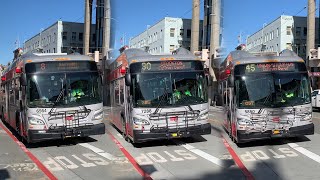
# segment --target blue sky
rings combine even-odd
[[[252,34],[262,28],[264,23],[270,23],[281,15],[284,14],[284,15],[307,16],[307,4],[308,0],[225,0],[225,9],[224,18],[225,16],[224,36],[225,46],[229,51],[234,49],[238,44],[238,38],[237,38],[240,33],[242,34],[242,43],[245,43],[246,36]],[[316,10],[316,16],[318,16],[318,8]],[[317,1],[316,9],[318,7],[318,0]],[[302,8],[306,7],[305,9]]]
[[[2,23],[0,31],[0,63],[5,64],[12,59],[13,55],[12,51],[16,48],[15,41],[19,38],[21,46],[24,40],[28,39],[40,32],[40,28],[45,28],[51,25],[58,20],[69,21],[83,22],[84,10],[84,0],[31,0],[27,1],[23,0],[11,0],[13,1],[4,0],[0,7],[0,20]],[[238,44],[238,40],[237,36],[242,33],[243,43],[246,36],[262,28],[263,23],[267,23],[279,17],[281,14],[292,15],[306,16],[307,8],[303,10],[307,4],[307,0],[224,0],[225,2],[224,43],[227,48],[231,50]],[[113,0],[113,23],[115,26],[115,35],[116,49],[120,48],[120,38],[124,35],[128,45],[128,39],[140,33],[146,29],[148,25],[152,25],[166,16],[186,18],[191,18],[192,12],[192,0]],[[204,0],[200,0],[202,6]],[[203,7],[200,11],[203,12]]]
[[[20,46],[22,46],[24,40],[26,40],[39,33],[41,28],[45,28],[51,25],[60,19],[64,21],[72,21],[83,22],[84,10],[84,0],[17,0],[5,0],[1,1],[0,12],[0,20],[1,24],[0,33],[0,64],[6,64],[13,59],[13,50],[16,48],[15,43],[19,36],[20,42]]]

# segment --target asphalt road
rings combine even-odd
[[[190,138],[145,143],[135,146],[125,141],[120,134],[108,121],[108,110],[105,111],[107,134],[85,138],[68,139],[64,141],[51,141],[25,147],[17,141],[16,143],[0,125],[0,179],[48,179],[52,178],[63,179],[85,179],[89,180],[100,179],[148,179],[148,174],[153,179],[261,179],[320,179],[320,112],[314,112],[315,134],[296,138],[267,140],[248,143],[239,146],[233,143],[221,127],[222,117],[222,108],[211,108],[210,119],[212,126],[212,134]],[[37,166],[35,159],[48,170],[47,172]],[[31,153],[35,158],[29,158]],[[52,174],[48,176],[48,172]]]

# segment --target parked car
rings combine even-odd
[[[313,91],[312,94],[312,107],[315,108],[319,109],[320,111],[320,89],[317,89]]]

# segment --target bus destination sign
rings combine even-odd
[[[142,72],[149,71],[157,71],[174,70],[181,70],[190,69],[191,67],[191,62],[175,61],[163,61],[161,62],[145,62],[141,63],[141,70]]]
[[[150,72],[172,71],[182,71],[199,70],[203,70],[203,63],[200,61],[183,61],[175,60],[171,60],[169,61],[148,61],[144,62],[134,63],[130,65],[130,72],[133,73],[137,73],[141,72],[145,73]]]
[[[245,72],[247,73],[262,72],[266,72],[283,71],[294,71],[296,70],[295,63],[289,62],[287,63],[272,63],[254,64],[249,64],[245,66]]]
[[[69,62],[71,61],[65,62],[59,62],[55,61],[57,62],[48,62],[34,63],[30,63],[26,64],[26,72],[31,73],[42,72],[40,73],[49,72],[69,71],[96,71],[97,69],[95,65],[95,62],[81,61],[75,61]]]

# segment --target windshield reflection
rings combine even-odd
[[[27,90],[28,106],[33,107],[42,107],[63,106],[67,107],[72,106],[79,106],[83,105],[101,103],[101,95],[100,91],[101,83],[100,78],[98,73],[48,73],[46,74],[36,74],[28,75],[28,86]]]
[[[240,107],[253,108],[282,107],[299,105],[303,104],[310,103],[310,87],[307,74],[305,73],[262,73],[258,74],[254,74],[237,76],[236,77],[235,81],[238,106]]]
[[[168,73],[142,74],[144,73],[132,75],[133,84],[131,88],[131,92],[133,97],[134,107],[156,107],[160,104],[162,106],[182,106],[194,104],[205,103],[207,102],[207,90],[206,86],[204,73],[200,72],[181,72],[177,73]]]

